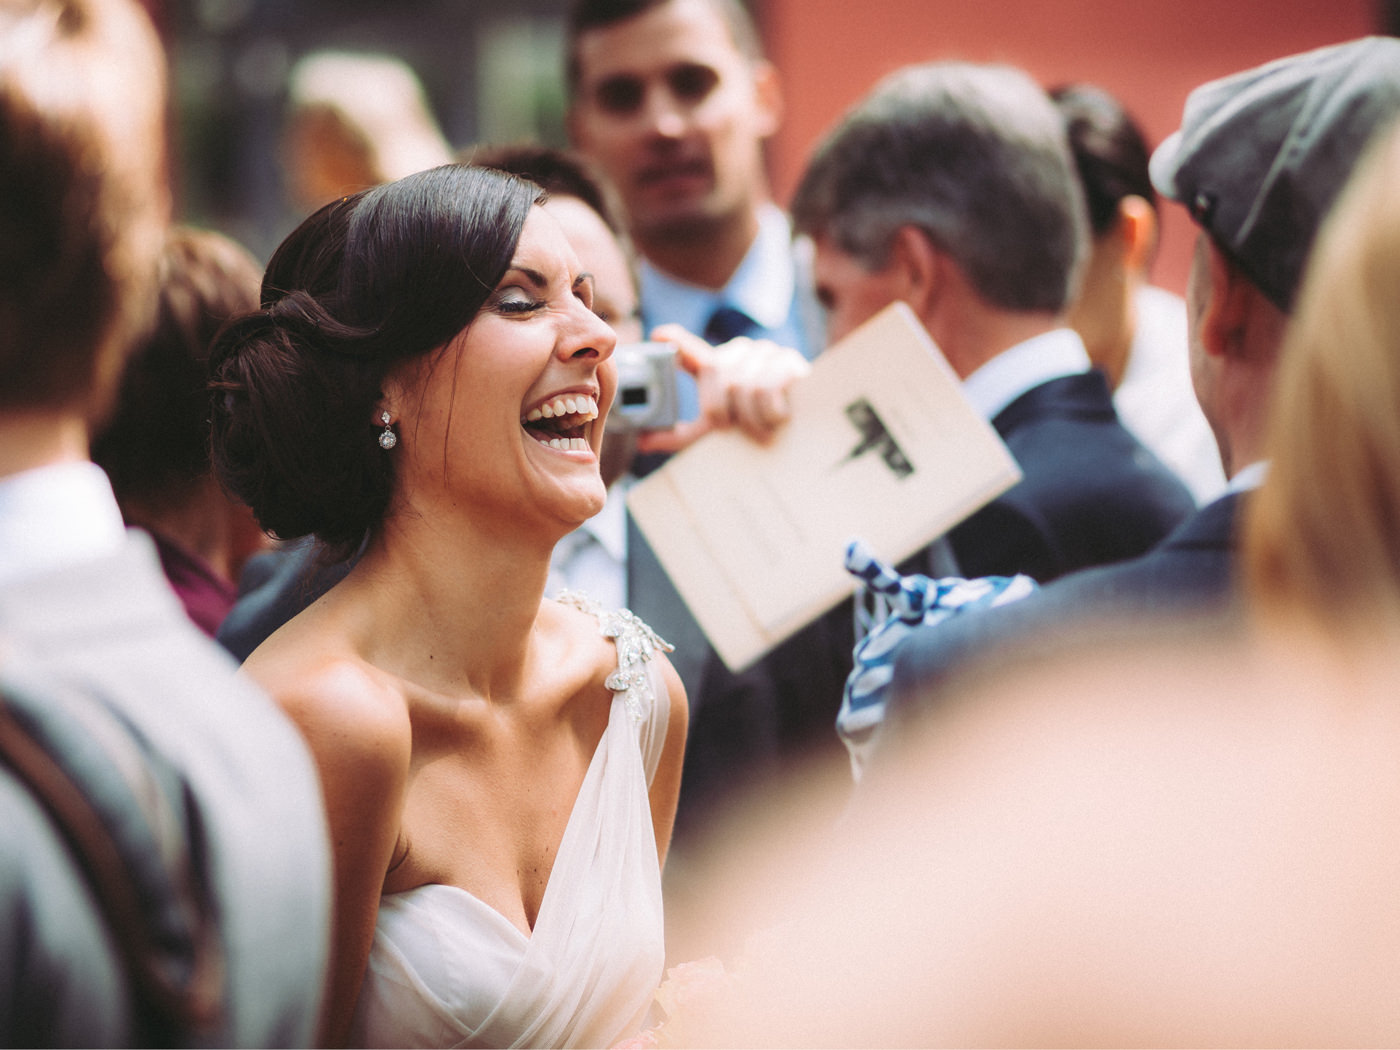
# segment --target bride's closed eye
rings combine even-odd
[[[544,300],[537,298],[518,286],[511,286],[497,292],[493,298],[493,308],[502,314],[513,315],[522,315],[536,312],[545,306]]]

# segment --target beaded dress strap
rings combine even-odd
[[[645,665],[657,651],[670,652],[675,649],[628,609],[605,609],[594,600],[578,592],[564,590],[555,599],[562,604],[589,614],[598,621],[602,635],[613,640],[618,660],[616,669],[606,677],[605,684],[609,690],[622,695],[625,707],[634,722],[639,723],[646,717],[646,708],[656,700],[651,691]]]

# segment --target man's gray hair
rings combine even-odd
[[[872,271],[886,264],[898,229],[915,226],[959,265],[981,297],[999,308],[1015,311],[1062,311],[1072,296],[1088,245],[1087,219],[1062,119],[1044,91],[1024,72],[1008,66],[939,62],[907,67],[883,79],[824,140],[808,166],[791,206],[798,231],[827,239]]]

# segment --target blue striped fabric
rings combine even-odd
[[[854,667],[846,682],[836,728],[850,755],[855,778],[860,779],[876,730],[883,721],[897,648],[911,632],[925,625],[936,624],[964,611],[1006,604],[1032,593],[1038,585],[1026,575],[975,578],[948,577],[935,579],[919,574],[902,576],[875,556],[859,539],[848,545],[845,562],[847,570],[859,579],[863,592],[874,600],[874,612],[868,611],[862,595],[857,596],[858,621],[864,618],[866,630],[855,646]]]

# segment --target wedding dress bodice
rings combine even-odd
[[[637,1032],[643,1021],[665,966],[660,874],[648,792],[667,733],[668,696],[658,663],[650,658],[663,643],[629,612],[605,612],[574,596],[563,599],[592,613],[618,649],[618,665],[607,681],[614,694],[608,721],[570,815],[532,933],[527,935],[494,909],[459,887],[432,883],[382,897],[371,951],[351,1034],[352,1046],[607,1047]]]

